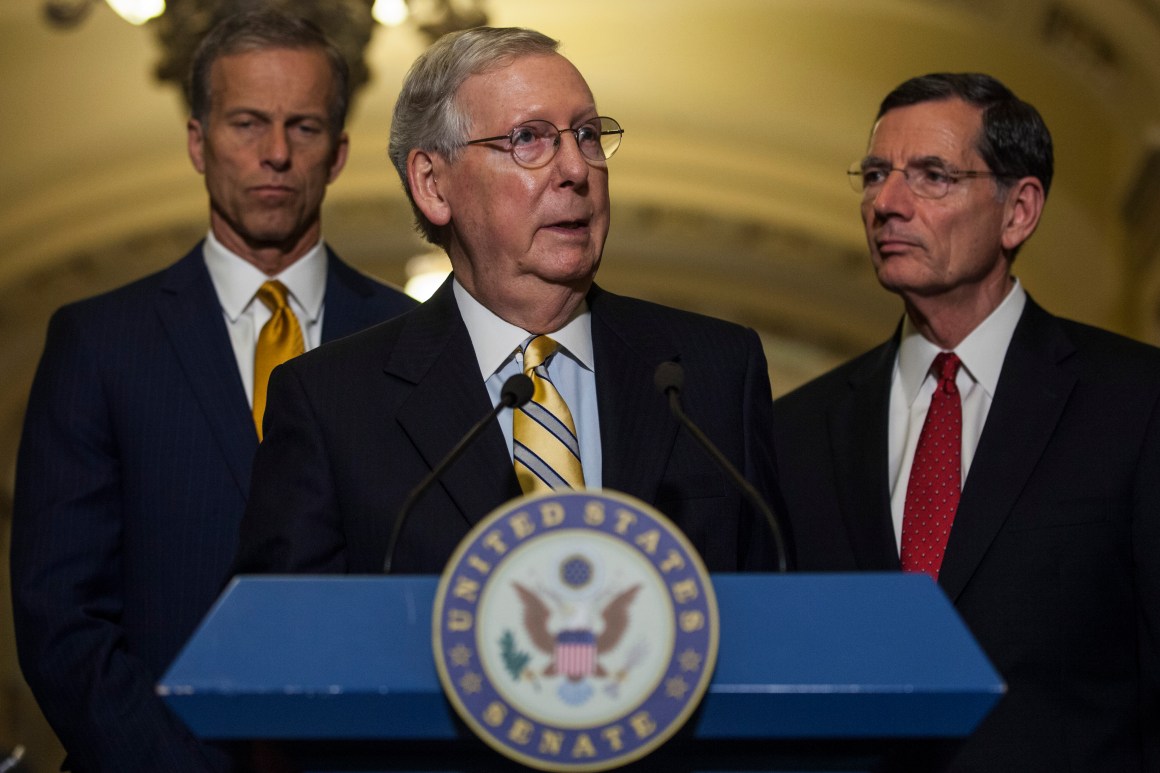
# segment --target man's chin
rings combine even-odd
[[[590,285],[594,279],[601,262],[600,256],[582,255],[569,256],[543,261],[533,273],[545,282],[567,286]]]
[[[288,251],[293,249],[301,240],[305,231],[295,225],[283,224],[272,226],[267,224],[261,227],[247,229],[242,236],[247,246],[254,250],[269,250]]]
[[[923,267],[904,257],[897,256],[883,258],[879,257],[874,257],[874,265],[878,281],[884,289],[897,294],[914,290],[929,283],[930,278],[924,275]]]

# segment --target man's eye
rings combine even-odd
[[[575,131],[578,143],[586,144],[598,143],[600,138],[600,132],[598,127],[590,124],[579,126]]]
[[[921,172],[921,178],[926,182],[940,184],[947,183],[952,180],[952,175],[945,169],[937,167],[926,167]]]
[[[518,127],[511,133],[511,142],[514,148],[529,145],[535,143],[540,137],[533,127]]]
[[[887,174],[886,170],[872,168],[862,170],[862,180],[864,186],[878,185],[884,181]]]

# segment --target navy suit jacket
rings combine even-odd
[[[50,322],[45,350],[32,388],[17,466],[11,564],[18,652],[24,675],[78,771],[198,771],[220,769],[224,763],[215,750],[198,745],[154,694],[155,684],[223,587],[236,550],[239,523],[246,502],[257,435],[218,300],[199,246],[175,265],[109,293],[63,307]],[[364,276],[329,253],[325,294],[323,340],[336,339],[413,307],[406,295]]]
[[[466,327],[448,281],[432,299],[411,313],[278,367],[270,380],[265,441],[256,458],[251,499],[243,522],[238,572],[381,572],[390,529],[408,493],[491,407]],[[589,293],[605,487],[629,494],[657,507],[684,530],[712,570],[725,571],[766,565],[764,527],[708,456],[670,415],[666,398],[653,387],[653,371],[661,361],[680,360],[686,371],[683,405],[762,494],[772,495],[775,470],[770,439],[771,396],[764,354],[755,332],[726,322],[614,295],[595,288]],[[497,420],[412,509],[394,557],[394,570],[403,573],[439,572],[467,531],[491,510],[521,493]]]
[[[964,487],[938,581],[1009,686],[1007,696],[961,749],[950,769],[981,772],[1160,771],[1160,350],[1091,327],[1053,317],[1029,300],[1009,347],[994,398]],[[887,463],[887,421],[890,388],[898,337],[776,401],[774,427],[783,493],[794,532],[798,567],[808,571],[898,571],[900,566],[891,516]]]

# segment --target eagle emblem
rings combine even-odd
[[[518,582],[511,583],[522,605],[522,620],[524,631],[534,648],[550,659],[539,671],[539,676],[564,678],[557,690],[562,700],[573,705],[585,702],[594,693],[589,678],[607,679],[611,673],[600,660],[620,643],[629,626],[631,604],[641,589],[641,584],[634,584],[626,589],[607,593],[595,586],[597,573],[592,558],[577,554],[566,557],[560,564],[556,591],[547,587],[537,592]],[[621,681],[627,670],[622,668],[617,675]]]
[[[513,760],[534,768],[561,773],[597,773],[638,759],[668,740],[690,716],[707,688],[717,653],[717,609],[708,572],[682,532],[645,503],[614,492],[586,490],[548,493],[512,501],[479,522],[456,551],[440,579],[433,614],[433,647],[441,683],[455,710],[482,740]]]

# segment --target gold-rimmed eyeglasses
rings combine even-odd
[[[911,191],[919,197],[931,199],[944,198],[949,192],[951,187],[965,179],[982,178],[995,178],[1000,179],[1004,176],[988,171],[966,170],[958,170],[935,163],[911,163],[902,168],[863,161],[852,165],[847,172],[851,188],[859,194],[875,196],[885,183],[890,173],[897,171],[901,173]]]
[[[603,116],[599,116],[588,120],[573,128],[560,129],[547,120],[529,120],[515,127],[508,134],[469,140],[465,144],[503,143],[502,150],[510,152],[517,163],[526,168],[536,168],[544,166],[552,160],[559,149],[562,133],[572,133],[583,156],[592,165],[603,166],[620,146],[624,131],[616,120]]]

